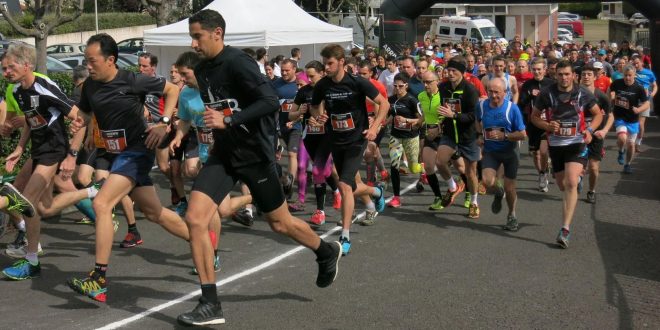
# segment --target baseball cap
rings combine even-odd
[[[597,69],[603,69],[603,64],[600,62],[594,62],[593,65],[594,68]]]
[[[598,51],[598,55],[606,55],[606,53],[607,53],[605,49],[601,49]]]

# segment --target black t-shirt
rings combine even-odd
[[[216,102],[230,99],[234,118],[232,126],[224,130],[213,129],[215,143],[211,154],[218,157],[227,166],[239,167],[264,162],[270,162],[274,161],[276,135],[275,116],[279,106],[277,95],[265,76],[261,74],[257,63],[248,55],[239,49],[225,45],[222,51],[214,58],[202,61],[195,69],[195,74],[197,79],[202,100],[206,103]]]
[[[476,139],[475,116],[475,109],[478,103],[479,97],[479,92],[473,85],[462,79],[460,83],[453,89],[450,81],[442,82],[439,86],[439,90],[442,104],[448,106],[452,107],[455,112],[459,114],[456,120],[446,119],[442,122],[442,127],[443,135],[459,140],[459,142],[469,142]],[[457,130],[458,136],[455,135]]]
[[[610,91],[615,92],[615,98],[613,104],[613,113],[616,119],[621,119],[630,123],[634,123],[639,121],[639,115],[633,112],[633,107],[636,107],[648,100],[646,92],[642,86],[636,82],[629,86],[625,84],[624,79],[617,79],[610,86]]]
[[[30,127],[30,133],[32,158],[37,159],[42,155],[47,154],[58,153],[65,155],[69,147],[68,137],[64,122],[64,117],[68,115],[74,103],[59,88],[52,80],[43,77],[35,76],[35,82],[27,89],[23,89],[20,84],[15,84],[13,91],[14,98],[17,102],[20,109],[24,114],[27,122]]]
[[[302,125],[304,130],[307,125],[307,120],[311,117],[309,105],[312,100],[312,96],[314,88],[311,84],[307,84],[299,89],[293,101],[293,103],[299,106],[300,108],[303,104],[307,104],[308,108],[306,113],[303,116]]]
[[[419,128],[411,126],[411,123],[401,122],[396,122],[396,116],[401,116],[408,119],[416,119],[421,113],[419,106],[419,101],[409,93],[397,100],[397,96],[389,96],[390,110],[389,114],[393,117],[391,135],[397,138],[414,138],[419,136]]]
[[[313,92],[312,105],[319,105],[321,101],[325,101],[325,109],[328,116],[328,120],[326,126],[326,131],[329,130],[333,141],[336,145],[345,144],[349,144],[360,141],[364,139],[362,132],[368,128],[368,116],[366,108],[366,98],[375,99],[379,94],[378,90],[372,85],[370,81],[360,77],[348,74],[344,74],[343,79],[337,83],[327,76],[317,82]]]
[[[525,82],[521,87],[519,100],[518,105],[525,115],[530,115],[534,103],[537,97],[539,96],[542,89],[546,88],[555,82],[554,80],[547,77],[545,77],[540,81],[535,80],[537,79],[532,79]]]
[[[603,116],[601,123],[598,127],[597,130],[603,129],[611,112],[610,98],[607,95],[597,88],[594,88],[594,96],[596,97],[597,103],[600,109]],[[586,126],[590,126],[593,116],[590,111],[586,111],[585,116]]]
[[[151,77],[120,69],[114,79],[106,83],[89,79],[84,82],[79,105],[80,110],[86,113],[93,113],[96,118],[103,139],[108,152],[118,153],[122,151],[133,151],[150,152],[145,145],[147,123],[145,119],[143,105],[147,94],[164,91],[166,80],[161,77]]]

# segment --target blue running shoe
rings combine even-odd
[[[180,203],[176,206],[175,211],[180,217],[184,217],[186,213],[188,206],[188,205],[187,201],[180,201]]]
[[[619,151],[618,154],[618,158],[617,158],[619,165],[624,165],[625,161],[624,154],[625,156],[625,152],[623,151]]]
[[[379,190],[381,196],[377,197],[372,196],[372,199],[375,204],[376,210],[380,213],[382,213],[385,209],[385,203],[384,190],[382,186],[379,185],[374,187],[374,188]]]
[[[346,238],[342,236],[340,236],[339,239],[339,243],[341,244],[342,248],[342,255],[345,256],[349,253],[351,246],[351,241]]]
[[[41,269],[40,264],[38,264],[35,266],[31,265],[26,259],[21,259],[13,263],[11,267],[5,268],[2,272],[7,278],[14,280],[24,280],[39,277]]]

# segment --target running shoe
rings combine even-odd
[[[376,211],[371,211],[367,210],[365,214],[365,218],[363,220],[360,224],[363,226],[371,226],[375,224],[376,218],[378,214],[378,212]],[[350,242],[349,244],[349,249],[350,247]]]
[[[421,181],[421,180],[416,183],[416,190],[419,194],[420,193],[424,191],[424,186],[422,182]]]
[[[318,259],[316,260],[319,266],[319,270],[318,275],[316,281],[316,286],[323,288],[328,286],[332,284],[335,280],[337,276],[338,272],[338,267],[339,261],[342,255],[342,244],[336,241],[329,244],[333,252],[328,258],[320,260]]]
[[[448,190],[446,194],[443,196],[442,203],[442,207],[445,208],[450,206],[453,204],[455,199],[457,195],[465,189],[465,185],[463,182],[459,182],[458,184],[457,182],[457,188],[453,191]]]
[[[27,244],[20,247],[21,248],[13,249],[7,248],[5,251],[6,255],[12,258],[18,259],[23,258],[25,258],[27,253]],[[44,252],[42,248],[40,242],[38,245],[38,250],[36,254],[40,256],[44,254]]]
[[[517,220],[515,216],[511,215],[508,215],[506,224],[503,227],[504,230],[511,231],[516,231],[519,229],[519,225]]]
[[[445,207],[442,206],[442,201],[444,199],[440,196],[436,196],[434,199],[433,203],[429,206],[429,210],[436,211],[441,210]]]
[[[505,196],[505,192],[503,188],[498,186],[496,192],[494,196],[494,199],[491,205],[491,210],[493,214],[497,214],[501,212],[502,206],[502,201]]]
[[[464,206],[465,208],[469,208],[471,203],[471,193],[466,191],[465,194]]]
[[[315,210],[310,219],[310,223],[316,226],[320,226],[325,224],[325,215],[324,211],[320,210]]]
[[[469,209],[468,218],[473,219],[479,219],[480,215],[480,210],[478,204],[471,203],[469,207]]]
[[[587,196],[586,201],[591,204],[595,204],[596,202],[595,192],[593,191],[589,191],[588,193],[587,191]]]
[[[225,322],[220,302],[212,303],[207,301],[204,297],[200,297],[198,305],[190,312],[180,314],[177,318],[178,322],[184,325],[191,326],[209,325],[218,324],[224,324]]]
[[[480,181],[478,187],[478,194],[481,195],[485,195],[487,192],[487,190],[485,186],[482,181]]]
[[[579,179],[577,187],[577,193],[580,194],[583,189],[583,176],[579,176]]]
[[[220,260],[219,256],[215,256],[214,259],[214,270],[215,272],[219,272],[221,269]],[[196,267],[193,267],[190,273],[193,275],[199,275],[199,274]]]
[[[542,173],[544,174],[539,174],[538,183],[540,192],[548,192],[549,181],[546,173]]]
[[[3,275],[10,279],[15,280],[24,280],[39,277],[41,269],[40,264],[38,264],[35,266],[30,264],[28,260],[24,259],[20,259],[12,264],[12,266],[6,268],[2,271]]]
[[[289,204],[288,205],[289,211],[292,212],[301,212],[305,210],[305,207],[304,202],[302,202],[299,200],[293,203]]]
[[[560,228],[562,229],[559,229],[559,234],[557,234],[557,243],[561,248],[566,249],[568,248],[568,241],[571,237],[571,233],[568,229],[564,228]]]
[[[120,244],[120,248],[132,248],[137,246],[143,244],[143,240],[142,240],[140,235],[137,231],[134,233],[129,231],[126,235],[124,239]]]
[[[420,177],[420,182],[421,180],[422,184],[427,185],[429,184],[428,179],[428,177],[426,173],[422,173]]]
[[[5,183],[0,189],[0,197],[6,197],[8,204],[6,210],[11,212],[11,211],[19,213],[27,217],[32,217],[36,215],[35,208],[32,203],[19,192],[11,183]]]
[[[351,247],[351,243],[350,240],[342,236],[339,237],[339,243],[341,244],[342,250],[341,248],[342,254],[342,256],[346,256],[349,252]]]
[[[17,234],[13,242],[7,244],[7,249],[18,249],[22,247],[27,245],[26,231],[17,230]]]
[[[372,196],[371,198],[375,204],[377,212],[383,212],[385,208],[385,203],[384,190],[382,186],[376,186],[375,189],[379,190],[381,196],[377,197]]]
[[[387,205],[388,207],[395,208],[399,208],[401,205],[401,201],[400,196],[393,196],[391,200]]]
[[[176,205],[175,211],[180,217],[184,217],[186,213],[188,206],[188,202],[186,201],[180,201],[177,206]]]
[[[389,181],[390,177],[390,175],[388,171],[386,170],[382,170],[381,172],[380,170],[380,175],[381,181]]]
[[[625,151],[619,151],[617,160],[620,166],[625,164]]]
[[[333,208],[338,210],[341,209],[342,199],[341,194],[339,191],[335,191],[334,193],[333,191]]]
[[[625,166],[624,164],[623,173],[626,174],[632,174],[633,172],[633,171],[630,164],[626,164]]]
[[[76,292],[80,294],[91,298],[94,300],[101,302],[106,302],[107,296],[107,289],[106,287],[107,283],[105,278],[98,275],[95,271],[91,271],[87,277],[82,279],[75,278],[71,278],[67,281],[67,285]]]
[[[246,208],[243,208],[239,210],[232,216],[232,220],[241,224],[248,227],[252,226],[254,222],[254,218],[251,211]]]
[[[89,217],[85,216],[83,216],[83,218],[77,221],[76,224],[94,225],[95,223],[95,221],[91,220]]]

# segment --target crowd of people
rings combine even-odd
[[[66,281],[73,291],[105,303],[108,292],[107,272],[117,224],[113,209],[120,203],[129,229],[119,247],[130,248],[144,244],[135,221],[134,207],[171,234],[189,242],[194,266],[191,272],[199,276],[202,295],[196,308],[177,317],[182,324],[199,325],[225,323],[216,286],[216,273],[220,268],[219,244],[222,218],[229,218],[250,227],[259,212],[274,231],[287,236],[314,252],[318,266],[317,287],[328,287],[336,279],[339,259],[351,251],[350,227],[355,221],[356,197],[366,206],[366,216],[358,223],[370,227],[387,207],[402,208],[401,175],[418,175],[417,192],[429,187],[434,195],[427,209],[437,213],[453,205],[462,192],[469,219],[481,218],[479,195],[493,193],[492,213],[500,214],[505,200],[508,208],[503,230],[518,231],[516,182],[522,141],[526,141],[537,172],[539,192],[548,192],[551,175],[563,193],[561,226],[554,241],[562,248],[569,247],[571,227],[584,176],[588,176],[587,202],[595,204],[599,165],[604,156],[604,139],[613,127],[617,136],[618,158],[624,173],[632,173],[634,156],[641,149],[645,120],[649,115],[657,88],[648,55],[624,41],[620,49],[614,44],[525,44],[517,37],[506,47],[493,42],[445,44],[429,39],[404,49],[401,57],[382,55],[371,49],[345,51],[341,45],[326,45],[317,60],[301,63],[301,49],[292,49],[290,58],[280,55],[269,61],[266,49],[236,49],[224,43],[225,20],[214,10],[202,10],[189,18],[192,51],[182,53],[170,68],[169,80],[156,75],[158,58],[149,52],[139,55],[139,74],[116,68],[117,44],[108,34],[96,34],[87,41],[86,66],[74,70],[75,93],[67,97],[49,77],[34,72],[35,48],[25,45],[11,45],[1,60],[4,77],[10,82],[0,107],[0,133],[5,137],[20,129],[21,138],[15,151],[5,157],[7,171],[13,171],[30,140],[31,156],[13,183],[0,187],[0,210],[10,215],[18,231],[16,239],[6,247],[7,255],[19,259],[1,272],[11,280],[27,280],[41,275],[40,220],[74,204],[85,216],[81,222],[96,225],[94,266],[89,273]],[[327,188],[333,196],[332,207],[341,211],[339,241],[327,243],[314,231],[324,225]],[[172,208],[163,207],[150,176],[154,163],[170,182]],[[305,210],[309,171],[316,200],[311,218],[304,220],[292,215]],[[186,193],[184,179],[192,180],[192,190]],[[233,189],[240,189],[240,195],[229,196]],[[364,160],[366,177],[360,175]]]

